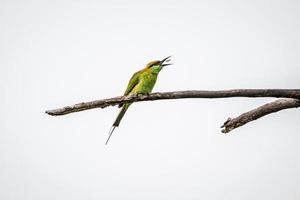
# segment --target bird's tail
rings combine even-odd
[[[118,127],[120,123],[120,122],[125,114],[130,104],[124,104],[122,107],[122,108],[119,113],[114,123],[113,122],[113,126]]]
[[[125,114],[127,110],[130,105],[131,104],[124,104],[122,107],[122,108],[119,113],[111,128],[109,132],[109,136],[106,142],[106,144],[107,144],[111,136],[114,131],[115,128],[119,126],[120,122]]]

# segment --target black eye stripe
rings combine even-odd
[[[154,63],[149,66],[152,67],[156,65],[159,65],[159,62],[155,63]]]

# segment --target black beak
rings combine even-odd
[[[164,62],[169,62],[170,61],[170,57],[172,56],[169,56],[160,61],[160,65],[164,67],[164,66],[173,65],[170,63],[165,63],[164,65]]]

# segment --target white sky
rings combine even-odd
[[[130,76],[150,61],[172,55],[174,65],[164,69],[161,73],[154,91],[168,91],[192,89],[271,88],[299,88],[300,60],[300,1],[295,0],[219,1],[135,1],[29,1],[0,0],[0,119],[0,199],[9,200],[121,199],[125,200],[156,199],[226,199],[264,199],[300,199],[300,153],[300,111],[295,109],[276,113],[242,127],[227,135],[220,134],[220,127],[228,117],[234,117],[273,99],[225,99],[210,100],[196,99],[137,103],[131,106],[108,146],[104,145],[109,129],[118,112],[117,108],[98,109],[57,117],[46,116],[44,110],[80,102],[122,95]]]

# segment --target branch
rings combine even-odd
[[[104,108],[109,106],[113,106],[126,103],[130,103],[142,101],[164,100],[169,99],[196,98],[219,98],[242,97],[247,97],[251,98],[256,97],[265,97],[286,98],[290,99],[281,99],[264,105],[243,114],[233,119],[229,118],[221,127],[223,133],[228,133],[234,129],[244,125],[250,122],[272,113],[285,109],[294,108],[300,107],[300,89],[237,89],[235,90],[204,91],[197,90],[157,93],[122,96],[112,98],[80,103],[73,105],[51,110],[46,111],[47,114],[56,116],[61,115],[97,108]]]
[[[300,100],[298,99],[281,99],[270,103],[268,103],[250,111],[243,114],[237,117],[232,119],[230,118],[221,126],[222,130],[223,133],[227,133],[233,130],[234,129],[244,125],[250,122],[260,118],[264,116],[284,109],[295,108],[299,107],[300,105]]]
[[[80,103],[73,105],[51,110],[47,110],[46,113],[50,115],[63,115],[71,113],[97,108],[105,108],[105,107],[118,105],[122,103],[128,103],[141,101],[145,101],[162,100],[171,99],[194,98],[219,98],[242,97],[266,97],[287,98],[291,98],[300,99],[300,89],[236,89],[234,90],[205,91],[198,90],[182,91],[169,92],[159,93],[154,93],[142,95],[121,96],[113,98],[98,100],[84,103]]]

